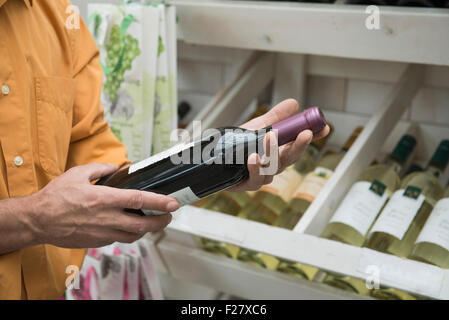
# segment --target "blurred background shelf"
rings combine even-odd
[[[178,38],[190,44],[206,45],[259,50],[354,58],[442,65],[449,66],[449,41],[444,40],[449,29],[449,10],[436,8],[384,7],[380,7],[380,30],[369,30],[364,24],[369,15],[365,10],[366,6],[341,4],[325,4],[260,1],[194,0],[170,0],[178,9]]]

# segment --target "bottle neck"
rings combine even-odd
[[[443,170],[439,167],[431,164],[427,167],[426,172],[438,178],[443,174]]]
[[[391,157],[390,157],[386,160],[385,165],[386,165],[390,167],[399,175],[402,170],[403,166],[403,164],[396,159]]]

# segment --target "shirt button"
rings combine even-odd
[[[9,86],[5,85],[2,85],[2,94],[4,95],[8,95],[10,93],[10,89]]]
[[[19,156],[16,156],[14,159],[14,164],[18,167],[20,167],[23,163],[23,158]]]

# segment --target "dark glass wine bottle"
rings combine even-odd
[[[212,133],[190,143],[177,145],[163,152],[125,168],[99,180],[97,184],[126,189],[135,189],[173,196],[179,202],[180,206],[194,202],[209,195],[232,186],[248,179],[247,158],[253,152],[263,155],[263,142],[266,135],[271,131],[277,132],[277,141],[279,146],[294,140],[301,131],[309,129],[314,133],[321,131],[326,125],[324,116],[318,107],[313,107],[302,112],[263,129],[254,131],[235,127],[225,127],[216,130]],[[126,210],[139,214],[150,215],[164,214],[163,212],[143,210]]]

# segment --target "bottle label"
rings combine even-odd
[[[426,242],[433,243],[442,247],[449,251],[449,198],[445,198],[437,202],[422,231],[417,239],[416,243]]]
[[[401,240],[409,227],[424,201],[425,197],[421,193],[421,189],[411,186],[404,189],[400,189],[395,192],[375,223],[370,233],[377,232],[381,232],[389,234]]]
[[[279,174],[274,176],[272,183],[267,185],[263,185],[259,190],[264,191],[280,197],[287,203],[291,200],[292,195],[299,183],[301,183],[302,179],[301,175],[295,171],[292,167],[289,167]]]
[[[166,158],[168,158],[191,147],[195,144],[195,141],[194,141],[190,143],[182,143],[174,146],[166,150],[156,154],[148,158],[134,164],[130,166],[128,170],[128,174],[130,174],[146,167],[157,162]]]
[[[313,201],[319,193],[325,184],[333,174],[333,171],[323,167],[317,167],[314,171],[307,174],[303,182],[299,186],[295,192],[294,197],[299,199],[303,199],[309,202],[313,202]]]
[[[191,189],[190,187],[187,187],[182,189],[168,195],[169,196],[175,198],[178,202],[180,207],[197,201],[200,200]],[[165,212],[155,210],[142,210],[145,215],[161,215],[167,213]]]
[[[388,194],[386,191],[386,186],[378,181],[376,180],[371,183],[366,181],[360,181],[355,183],[351,188],[335,212],[329,223],[336,222],[348,225],[356,230],[361,234],[365,236],[369,228],[372,224],[388,198]]]

